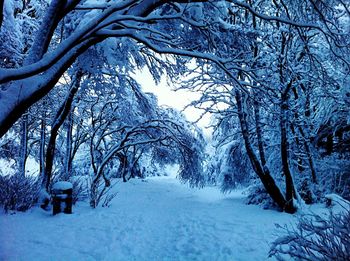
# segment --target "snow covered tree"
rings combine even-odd
[[[229,1],[234,4],[222,4],[217,7],[221,10],[220,15],[216,16],[218,23],[209,23],[207,35],[212,34],[211,41],[204,47],[197,44],[206,40],[205,36],[198,37],[198,42],[192,42],[204,51],[209,51],[226,60],[225,67],[230,71],[223,73],[217,64],[200,61],[187,74],[188,81],[180,84],[181,88],[192,88],[203,94],[201,98],[191,105],[217,115],[219,125],[237,116],[242,139],[238,142],[235,134],[237,130],[234,126],[226,131],[229,141],[243,143],[253,169],[263,183],[266,190],[281,209],[291,213],[295,211],[293,200],[298,198],[294,178],[298,183],[306,177],[311,183],[317,184],[317,170],[315,165],[316,151],[312,141],[312,126],[311,119],[316,115],[313,110],[318,104],[310,106],[310,99],[317,98],[319,88],[331,90],[335,86],[341,86],[345,83],[339,76],[348,78],[347,70],[349,63],[346,55],[340,55],[340,51],[348,54],[349,42],[346,36],[344,22],[348,17],[347,7],[338,1],[339,10],[327,5],[318,6],[314,3],[298,3],[286,1],[262,1],[259,5],[251,2]],[[334,70],[339,63],[345,65],[338,73]],[[312,19],[320,22],[316,25],[312,25]],[[207,17],[213,17],[207,9]],[[282,184],[281,175],[286,181]],[[329,21],[334,22],[331,27]],[[287,191],[284,195],[281,190]],[[225,39],[224,43],[219,39]]]
[[[334,43],[334,52],[338,52],[337,48],[343,46],[345,39],[344,28],[337,27],[333,20],[345,19],[347,7],[342,1],[333,0],[332,6],[340,6],[338,13],[341,12],[341,16],[334,16],[334,8],[319,6],[312,1],[301,5],[281,2],[281,6],[285,9],[280,16],[275,16],[270,13],[273,9],[270,4],[265,3],[258,9],[254,6],[237,1],[228,1],[229,8],[221,8],[226,1],[218,1],[219,5],[212,6],[216,1],[207,4],[215,8],[207,18],[202,4],[189,4],[185,1],[127,1],[91,3],[87,1],[63,1],[53,0],[48,7],[31,48],[26,56],[27,62],[24,66],[14,69],[1,69],[0,83],[5,85],[1,88],[1,108],[3,112],[0,119],[1,137],[24,112],[27,108],[47,94],[55,85],[63,74],[75,60],[81,54],[91,46],[103,41],[110,37],[127,37],[157,52],[183,55],[213,60],[223,69],[230,68],[228,62],[219,57],[215,57],[209,52],[198,51],[203,44],[195,46],[187,44],[181,39],[195,37],[206,32],[202,29],[209,25],[214,27],[219,21],[225,27],[225,21],[214,18],[219,12],[233,10],[231,19],[238,19],[233,9],[238,7],[242,10],[246,10],[263,21],[272,21],[282,24],[286,24],[298,28],[310,28],[320,31],[330,44]],[[70,23],[72,30],[68,37],[57,42],[53,34],[59,30],[60,23]],[[314,24],[310,22],[310,16],[319,18],[321,24]],[[203,43],[210,42],[215,34],[209,34]],[[35,83],[24,91],[20,87],[29,83]],[[299,10],[303,12],[299,19],[300,13],[290,14]],[[20,97],[16,103],[12,97]],[[11,27],[15,27],[15,23],[11,23]],[[173,30],[180,26],[181,30]],[[339,29],[339,34],[335,31]]]
[[[5,1],[0,31],[7,38],[1,38],[0,101],[0,136],[1,138],[30,107],[50,92],[66,75],[72,72],[74,62],[78,60],[83,66],[82,70],[110,88],[127,85],[127,80],[132,70],[147,66],[155,79],[159,80],[164,71],[172,78],[183,75],[186,71],[191,79],[182,85],[202,93],[202,98],[193,105],[218,115],[219,120],[224,117],[235,117],[241,137],[239,141],[231,140],[235,146],[245,149],[253,170],[258,176],[271,196],[283,210],[291,213],[295,211],[293,202],[298,196],[297,189],[300,179],[315,184],[319,182],[318,149],[325,149],[327,154],[340,151],[340,158],[347,154],[349,129],[346,108],[349,94],[346,87],[349,82],[349,7],[343,0],[332,0],[327,2],[282,0],[253,2],[232,0],[222,1],[197,1],[127,0],[123,1],[53,0],[47,5],[45,1],[23,1],[21,6],[19,1]],[[329,97],[334,97],[334,108],[327,116],[321,108],[325,108]],[[104,92],[97,89],[102,85],[93,83],[89,97],[95,98]],[[134,127],[143,122],[125,117],[124,123]],[[23,135],[22,158],[24,165],[27,152],[25,135]],[[105,83],[117,76],[117,85]],[[112,95],[121,96],[126,89],[120,89]],[[181,153],[194,156],[198,156],[185,149]],[[27,133],[25,116],[22,135]],[[65,156],[71,154],[68,141]],[[114,129],[124,128],[128,125],[115,125]],[[145,99],[138,99],[139,106],[145,106],[140,101]],[[198,58],[193,69],[193,58]],[[29,34],[35,29],[35,34]]]
[[[24,112],[27,108],[47,94],[55,85],[64,72],[69,68],[76,58],[91,46],[103,41],[109,37],[127,37],[161,52],[171,52],[172,48],[167,50],[166,45],[176,45],[176,41],[169,41],[170,37],[157,30],[158,24],[166,20],[182,21],[187,24],[191,22],[187,20],[184,14],[185,7],[178,5],[167,7],[168,12],[151,12],[164,5],[163,1],[119,1],[115,3],[103,2],[97,4],[91,4],[87,1],[61,1],[53,0],[48,7],[31,48],[26,56],[27,63],[20,68],[12,69],[2,69],[0,74],[1,92],[1,133],[1,137]],[[66,22],[69,19],[72,31],[66,38],[57,43],[54,35],[59,29],[60,22]],[[23,90],[22,85],[32,86]],[[20,97],[14,101],[12,97]],[[187,53],[179,50],[179,53]]]
[[[141,91],[138,83],[128,76],[120,76],[105,79],[104,89],[100,91],[109,93],[91,95],[91,104],[89,109],[90,119],[85,121],[89,139],[89,146],[92,170],[93,170],[90,197],[91,206],[96,207],[111,185],[110,179],[115,176],[120,177],[125,181],[136,176],[143,176],[141,170],[148,166],[142,166],[143,158],[149,160],[151,155],[152,160],[162,163],[165,159],[161,157],[154,157],[153,152],[161,150],[165,151],[170,150],[173,157],[166,162],[170,164],[180,164],[179,179],[194,185],[204,184],[201,178],[202,150],[202,140],[195,131],[189,128],[190,124],[181,119],[182,116],[173,111],[166,110],[158,107],[157,100]],[[118,169],[112,169],[115,161],[117,161]],[[110,84],[116,85],[112,88],[107,88]]]

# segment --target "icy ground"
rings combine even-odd
[[[244,204],[244,196],[238,192],[227,195],[222,195],[217,188],[192,189],[176,180],[171,178],[151,178],[146,181],[132,180],[127,183],[119,183],[113,188],[119,192],[109,208],[98,208],[94,210],[84,203],[73,206],[74,215],[61,214],[54,216],[36,207],[27,213],[18,213],[11,215],[0,214],[0,260],[103,260],[153,260],[202,260],[228,260],[232,261],[267,260],[269,243],[276,238],[277,230],[274,223],[285,224],[295,223],[296,217],[291,215]]]

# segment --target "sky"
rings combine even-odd
[[[196,94],[185,90],[173,91],[174,86],[169,86],[164,76],[158,86],[154,81],[148,69],[144,69],[135,74],[135,78],[141,85],[144,92],[149,92],[153,93],[158,97],[158,101],[159,105],[163,105],[167,106],[172,107],[181,111],[190,103],[197,98],[199,94]],[[212,129],[207,127],[210,125],[210,115],[206,115],[198,121],[197,125],[202,129],[204,133],[207,137],[211,137]],[[183,112],[187,119],[188,120],[193,122],[197,120],[200,116],[202,112],[201,110],[192,107],[188,107]]]

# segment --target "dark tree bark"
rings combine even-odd
[[[331,155],[333,151],[334,141],[333,142],[334,138],[334,137],[333,133],[331,133],[327,136],[326,140],[325,147],[326,150],[325,155]]]
[[[301,150],[301,144],[300,140],[296,131],[296,129],[292,121],[290,125],[291,132],[294,137],[296,147],[300,150]],[[299,155],[297,155],[297,166],[299,171],[302,172],[306,169],[304,168],[303,163],[303,157],[302,157],[299,152]]]
[[[275,182],[268,169],[266,165],[263,167],[259,161],[257,156],[255,153],[250,140],[247,121],[242,102],[242,97],[240,91],[236,90],[236,94],[235,94],[237,105],[238,112],[238,116],[244,141],[247,154],[251,162],[253,169],[260,179],[264,187],[273,200],[280,208],[288,213],[293,213],[296,211],[286,207],[287,203],[283,195]]]
[[[303,138],[304,142],[303,143],[305,150],[305,151],[309,165],[311,174],[311,179],[314,184],[317,184],[317,177],[316,170],[312,155],[310,147],[309,142],[301,126],[299,126],[298,129],[300,133]]]
[[[257,95],[255,95],[253,104],[254,110],[255,119],[256,131],[259,152],[261,163],[263,167],[266,165],[266,160],[264,146],[262,134],[262,131],[260,117],[260,111],[259,104],[257,99],[258,99]]]
[[[21,138],[20,149],[21,147],[20,154],[20,160],[19,169],[20,175],[25,176],[25,169],[28,153],[28,113],[24,114],[21,120]]]
[[[67,125],[66,138],[66,144],[65,163],[65,175],[67,179],[70,175],[71,177],[72,167],[72,140],[73,122],[73,111],[70,111],[68,115]]]
[[[293,135],[295,136],[295,140],[298,147],[302,145],[304,147],[311,174],[311,181],[315,184],[317,184],[317,177],[315,165],[313,159],[312,153],[311,153],[309,137],[306,136],[302,126],[301,125],[297,123],[297,126],[295,127],[293,123],[291,123],[290,127]],[[298,123],[303,116],[307,118],[310,117],[310,98],[308,94],[306,94],[306,101],[304,113],[300,118],[300,113],[296,112],[295,111],[294,116]],[[302,160],[300,156],[298,156],[298,168],[301,172],[305,169],[302,165]],[[292,89],[293,91],[295,101],[296,100],[298,100],[299,96],[296,87],[293,87]],[[304,92],[308,89],[307,88],[307,87],[303,84],[299,85]],[[301,136],[300,140],[296,132],[296,128]],[[302,121],[304,122],[304,118]]]
[[[289,108],[288,104],[289,100],[289,92],[291,91],[293,84],[293,80],[286,82],[284,74],[284,67],[286,62],[288,50],[288,44],[290,40],[290,35],[286,33],[282,32],[281,35],[281,45],[279,61],[279,76],[281,85],[286,87],[281,91],[280,117],[281,145],[280,143],[281,152],[281,156],[282,170],[285,177],[286,191],[286,200],[285,209],[287,213],[293,213],[297,210],[294,206],[293,200],[295,196],[295,190],[291,172],[290,171],[288,153],[288,139],[287,132],[288,120],[287,116],[289,112]]]
[[[43,117],[41,120],[40,140],[40,142],[39,158],[40,170],[40,175],[43,176],[44,176],[45,166],[45,152],[46,134],[46,129],[45,131],[46,125],[46,113],[45,111]]]
[[[280,115],[281,137],[281,153],[282,171],[285,176],[286,188],[286,204],[285,208],[287,213],[294,213],[296,210],[293,203],[293,199],[295,198],[295,191],[293,179],[290,170],[288,156],[288,146],[287,127],[288,121],[287,116],[289,108],[288,103],[288,95],[289,85],[286,90],[281,96],[281,110]],[[291,87],[292,82],[288,83]]]
[[[123,178],[123,182],[127,182],[126,176],[128,171],[128,161],[126,156],[122,153],[118,153],[115,155],[119,158],[119,162],[120,164],[117,171],[118,173],[117,172],[118,177],[119,177]]]
[[[259,101],[259,94],[257,90],[253,90],[254,96],[253,106],[254,112],[255,122],[256,128],[256,132],[258,144],[259,153],[262,166],[264,168],[266,164],[266,160],[264,146],[260,116],[260,109],[258,99]],[[257,45],[258,39],[256,39],[256,42],[253,47],[253,56],[255,60],[258,56],[259,50]],[[257,21],[255,16],[253,15],[252,19],[253,23],[253,27],[256,31],[257,27]],[[252,68],[256,68],[256,64],[254,61]],[[256,82],[254,80],[253,82],[253,86],[257,86]],[[252,4],[250,0],[249,2],[250,6]]]
[[[52,174],[52,170],[53,164],[56,145],[56,140],[59,130],[70,111],[72,102],[74,97],[80,86],[81,76],[82,78],[82,72],[78,70],[76,77],[72,86],[66,99],[59,109],[53,121],[49,142],[47,147],[45,165],[45,174],[42,181],[42,186],[48,190],[50,183]]]

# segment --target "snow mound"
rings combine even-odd
[[[52,187],[53,190],[65,190],[72,189],[73,187],[72,183],[64,181],[58,181],[60,182],[56,182]]]

